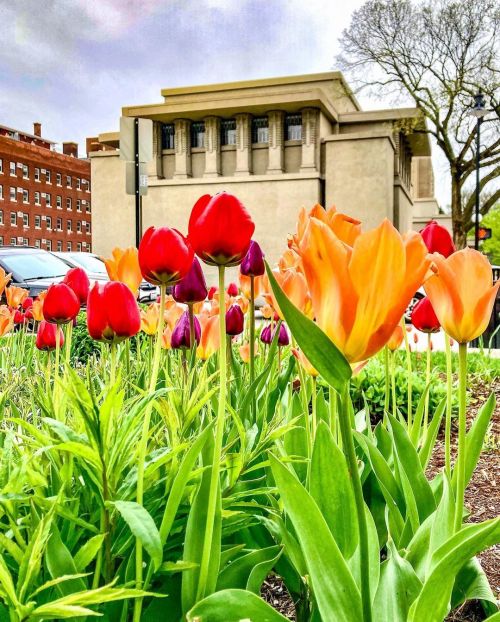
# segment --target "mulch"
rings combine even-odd
[[[465,493],[465,505],[470,514],[467,520],[471,522],[481,522],[500,515],[500,379],[495,379],[490,385],[481,383],[478,379],[471,387],[468,408],[468,428],[476,415],[479,409],[493,390],[497,399],[497,404],[485,445],[473,475]],[[289,620],[295,621],[295,609],[293,601],[281,578],[271,574],[264,583],[261,594],[266,601]],[[480,554],[478,558],[488,578],[491,587],[496,597],[500,599],[500,545],[496,545]],[[466,603],[454,611],[446,618],[446,622],[481,622],[485,617],[479,602],[472,601]],[[427,473],[431,477],[440,471],[444,466],[444,443],[443,430],[441,430]],[[452,425],[452,452],[457,443],[458,428],[456,418]]]

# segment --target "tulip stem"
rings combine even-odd
[[[426,393],[425,398],[424,411],[423,432],[422,443],[425,443],[427,436],[428,425],[429,411],[430,391],[431,373],[431,351],[432,345],[431,338],[431,334],[429,331],[427,334],[426,367],[426,377],[425,381],[426,385]]]
[[[451,477],[451,453],[450,449],[451,435],[452,396],[453,369],[451,352],[450,339],[446,333],[444,335],[445,339],[446,359],[447,381],[447,401],[446,408],[445,431],[445,470],[448,476]]]
[[[396,355],[395,351],[390,353],[391,373],[391,378],[392,400],[392,408],[393,416],[397,419],[397,408],[396,385],[396,381],[395,377],[396,369]]]
[[[65,365],[69,368],[70,361],[72,341],[73,325],[72,321],[67,324],[66,331],[65,355]]]
[[[112,387],[115,383],[116,367],[116,344],[113,340],[110,345],[110,384]]]
[[[355,500],[359,535],[359,543],[360,553],[359,560],[360,568],[361,592],[363,615],[363,622],[371,622],[371,609],[370,586],[369,582],[370,576],[368,531],[367,526],[363,493],[354,444],[352,427],[349,415],[349,383],[345,383],[342,390],[341,397],[341,412],[339,412],[339,421],[341,434],[343,443],[343,447],[352,481]]]
[[[58,324],[56,324],[55,342],[56,346],[55,351],[55,359],[54,378],[53,397],[55,416],[58,420],[58,381],[59,377],[60,355],[61,344],[60,341],[60,328]]]
[[[250,277],[250,324],[249,331],[250,353],[249,363],[250,381],[250,387],[253,383],[255,378],[255,354],[254,350],[255,334],[255,284],[254,280],[255,278],[252,274]],[[255,422],[256,418],[256,405],[255,394],[252,394],[252,401],[251,405],[252,415],[252,421]]]
[[[138,452],[137,480],[136,499],[138,504],[143,505],[144,483],[144,470],[147,448],[152,407],[151,400],[146,407],[141,435]],[[152,393],[156,388],[159,369],[165,309],[166,285],[161,283],[160,288],[160,309],[155,346],[153,364],[153,368],[150,376],[149,393]],[[136,538],[136,557],[135,561],[136,581],[136,589],[142,589],[143,566],[142,543],[139,538]],[[142,598],[137,598],[134,602],[134,607],[133,622],[140,622],[142,606]]]
[[[459,531],[462,525],[464,503],[465,481],[465,469],[466,431],[466,399],[467,377],[467,343],[459,343],[459,421],[458,444],[458,450],[456,462],[457,476],[455,524],[455,532]]]
[[[404,315],[402,319],[404,341],[406,354],[407,372],[407,425],[408,431],[411,431],[412,425],[412,368],[411,353],[409,344],[408,335],[406,329]]]
[[[189,320],[190,338],[190,349],[192,350],[195,346],[195,328],[194,319],[193,304],[189,302],[188,307]]]
[[[226,326],[224,310],[222,306],[219,313],[219,327],[220,341],[219,358],[220,376],[218,410],[215,431],[215,440],[210,479],[210,483],[204,541],[200,566],[196,602],[206,596],[206,585],[208,577],[211,549],[213,545],[214,526],[218,494],[219,479],[225,417],[227,367],[226,354]],[[221,300],[225,289],[225,266],[219,264],[219,289]]]
[[[384,351],[385,378],[385,387],[384,410],[384,419],[389,408],[390,394],[390,375],[389,354],[389,350],[387,346],[385,346]]]
[[[314,446],[315,437],[317,426],[317,384],[316,377],[312,376],[312,394],[311,398],[312,406],[311,411],[312,409],[312,446]]]

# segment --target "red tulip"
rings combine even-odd
[[[86,303],[90,287],[90,281],[85,271],[81,268],[76,267],[69,270],[66,274],[63,280],[63,283],[67,284],[75,293],[81,305]]]
[[[248,251],[240,266],[240,271],[243,276],[261,276],[265,273],[264,256],[259,244],[255,241],[252,240]]]
[[[455,247],[450,234],[447,229],[437,223],[436,221],[432,220],[420,231],[422,237],[430,253],[438,252],[445,257],[447,257],[456,251]]]
[[[103,284],[96,283],[89,293],[87,304],[87,325],[89,333],[93,339],[109,342],[118,342],[137,334],[140,329],[141,321],[138,305],[131,290],[125,284],[116,281]]]
[[[23,324],[25,321],[25,315],[22,311],[18,310],[15,310],[14,317],[14,322],[16,325],[21,324]]]
[[[184,236],[175,229],[164,227],[158,228],[150,227],[143,236],[139,248],[139,263],[143,277],[149,282],[158,285],[173,285],[187,275],[191,267],[194,255],[193,250]]]
[[[25,310],[25,311],[29,309],[33,306],[33,299],[32,297],[28,297],[23,301],[22,306],[23,310]]]
[[[40,350],[48,351],[56,349],[56,335],[59,331],[59,345],[63,347],[64,341],[63,330],[55,324],[43,320],[39,325],[36,338],[36,347]]]
[[[80,310],[80,303],[74,291],[65,283],[60,283],[49,286],[43,305],[43,313],[45,320],[52,323],[59,324],[69,323],[75,319]]]
[[[411,314],[411,321],[414,327],[423,332],[430,333],[439,331],[440,327],[440,323],[435,313],[431,303],[428,297],[424,297],[414,307]]]
[[[242,310],[240,306],[236,304],[231,305],[226,313],[226,334],[234,336],[238,335],[242,333],[244,328],[244,315]]]
[[[229,284],[227,289],[227,293],[230,297],[234,297],[238,296],[238,286],[236,285],[237,284],[233,282]]]
[[[207,195],[202,196],[193,207],[188,225],[188,238],[196,254],[207,264],[232,266],[240,263],[248,251],[255,226],[249,214],[243,205],[235,196],[223,192],[213,196]]]
[[[191,267],[185,277],[178,283],[174,286],[172,294],[174,299],[175,300],[180,303],[191,304],[204,301],[207,295],[207,289],[205,280],[201,266],[198,259],[194,256]]]
[[[212,301],[215,295],[218,291],[218,288],[215,286],[211,286],[208,292],[208,300]]]

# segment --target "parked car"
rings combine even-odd
[[[85,252],[54,252],[53,254],[60,258],[71,267],[76,267],[83,268],[89,277],[90,281],[107,281],[109,280],[106,268],[103,260],[96,254]],[[159,294],[159,288],[143,280],[140,286],[138,299],[140,303],[145,303],[155,301]]]
[[[67,264],[58,257],[47,251],[41,249],[26,247],[0,247],[0,267],[12,275],[11,285],[22,287],[28,290],[31,297],[35,297],[41,292],[45,290],[52,284],[60,282],[64,277],[69,268]]]

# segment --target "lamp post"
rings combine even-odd
[[[486,100],[480,89],[474,97],[474,104],[471,113],[477,119],[476,136],[476,182],[475,197],[474,242],[474,248],[478,251],[479,245],[479,232],[480,210],[480,129],[484,117],[488,112],[486,108]]]

